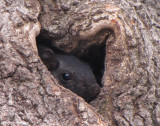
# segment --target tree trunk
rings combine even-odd
[[[0,125],[23,125],[52,126],[71,125],[75,126],[79,125],[112,126],[116,125],[121,126],[143,126],[147,125],[156,126],[160,125],[160,65],[160,4],[159,0],[133,1],[121,0],[68,0],[62,0],[58,1],[48,0],[14,0],[10,1],[6,0],[1,0],[0,3],[0,89]],[[36,43],[36,38],[38,34],[50,41],[51,45],[67,53],[73,53],[77,55],[83,55],[93,45],[97,46],[105,42],[106,47],[105,66],[103,77],[103,86],[101,90],[101,94],[89,105],[84,100],[68,90],[59,85],[57,81],[51,74],[43,64],[38,55]]]

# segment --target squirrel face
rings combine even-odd
[[[48,69],[58,81],[60,85],[61,85],[75,93],[83,98],[88,102],[92,101],[100,92],[100,88],[96,81],[96,80],[91,68],[85,63],[81,61],[77,58],[76,57],[62,54],[55,54],[50,48],[46,47],[42,46],[44,47],[39,47],[39,54],[43,62],[47,67]]]

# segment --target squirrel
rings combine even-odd
[[[81,97],[86,101],[89,103],[90,102],[97,97],[97,96],[100,92],[100,86],[97,84],[96,79],[90,67],[87,63],[81,61],[81,60],[74,56],[70,55],[57,53],[55,52],[50,48],[46,46],[40,45],[38,48],[39,55],[41,59],[51,73],[57,80],[59,83],[61,85],[66,88],[67,88]]]

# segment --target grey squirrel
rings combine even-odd
[[[40,45],[38,48],[39,55],[41,58],[41,59],[48,69],[58,81],[59,83],[60,84],[66,88],[67,88],[78,95],[85,99],[85,101],[89,102],[93,100],[100,92],[100,87],[97,83],[94,75],[91,68],[90,69],[89,65],[81,61],[77,58],[74,56],[72,56],[64,54],[56,54],[53,50],[46,46]]]

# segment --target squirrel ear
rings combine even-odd
[[[55,54],[54,53],[51,49],[47,48],[45,48],[41,49],[43,48],[39,49],[39,54],[41,58],[41,59],[46,66],[47,66],[48,70],[52,71],[56,69],[58,66],[58,61]]]

